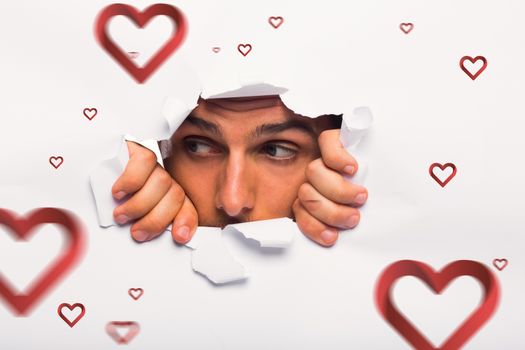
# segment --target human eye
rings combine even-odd
[[[220,149],[206,141],[198,138],[184,138],[184,144],[187,151],[192,154],[200,156],[206,156],[220,153]]]
[[[293,158],[297,155],[297,150],[277,143],[268,143],[263,146],[263,152],[270,157],[277,160],[288,160]]]

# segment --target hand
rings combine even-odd
[[[342,173],[353,175],[359,169],[356,161],[343,147],[339,140],[340,129],[324,130],[319,136],[318,141],[322,157],[314,160],[307,166],[306,173],[307,181],[300,186],[298,196],[293,205],[293,210],[298,227],[308,237],[323,246],[332,246],[338,238],[338,229],[349,229],[355,227],[360,219],[360,213],[357,208],[366,202],[368,195],[367,189],[344,179]]]
[[[172,236],[175,241],[181,244],[187,243],[192,237],[198,225],[198,218],[196,210],[192,203],[186,195],[182,187],[177,184],[165,169],[158,164],[155,154],[150,150],[135,143],[127,141],[129,160],[124,171],[112,186],[112,194],[118,200],[128,196],[126,201],[114,209],[113,215],[117,224],[123,224],[135,220],[130,229],[131,235],[135,240],[141,242],[151,240],[165,231],[166,227],[172,224]]]

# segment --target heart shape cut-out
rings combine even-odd
[[[67,303],[64,303],[60,304],[57,310],[58,315],[72,328],[85,314],[85,309],[84,305],[80,303],[76,303],[72,305]],[[80,308],[80,313],[72,320],[71,320],[61,311],[66,307],[71,311],[75,310],[76,308]]]
[[[137,335],[140,330],[140,327],[138,323],[133,321],[110,321],[106,326],[106,331],[109,336],[118,344],[127,344]],[[127,333],[124,335],[119,335],[117,328],[123,328],[127,329]]]
[[[283,17],[279,16],[270,16],[268,20],[269,24],[273,26],[276,29],[280,27],[283,23],[284,21]]]
[[[457,170],[456,166],[452,163],[441,164],[439,163],[433,163],[429,168],[429,173],[434,180],[442,187],[443,187],[448,184],[448,183],[456,174]],[[447,168],[450,167],[452,170],[451,174],[446,178],[443,181],[439,176],[439,175],[435,173],[435,168],[439,168],[442,172],[443,171]]]
[[[239,44],[237,48],[238,48],[238,50],[242,55],[246,57],[250,52],[252,49],[252,48],[251,44]]]
[[[443,268],[440,272],[436,272],[428,265],[419,261],[407,260],[401,260],[390,265],[384,270],[378,280],[375,292],[376,305],[382,317],[396,329],[416,350],[456,350],[461,348],[488,320],[496,310],[499,300],[499,285],[495,276],[486,266],[476,261],[464,260],[454,261]],[[392,289],[395,281],[404,276],[412,276],[421,280],[435,293],[440,294],[452,280],[463,275],[472,277],[480,282],[484,290],[483,300],[477,309],[472,312],[466,319],[443,343],[439,348],[435,348],[403,314],[397,309],[392,300]]]
[[[28,240],[34,232],[34,228],[42,224],[56,224],[63,227],[67,238],[63,253],[44,271],[30,284],[26,293],[16,293],[13,287],[5,277],[0,273],[0,295],[14,311],[17,315],[22,316],[27,315],[32,307],[48,293],[78,262],[84,250],[84,234],[79,221],[75,218],[73,214],[64,210],[56,208],[43,208],[37,209],[28,214],[26,218],[18,218],[15,213],[0,207],[0,223],[11,229],[14,233],[17,240]]]
[[[405,34],[409,34],[412,30],[414,26],[413,23],[401,23],[399,27]]]
[[[181,46],[186,35],[187,29],[187,22],[182,12],[177,8],[168,4],[155,4],[147,8],[142,13],[130,5],[122,4],[111,4],[102,10],[97,19],[95,25],[95,36],[100,45],[139,83],[144,83],[152,73],[156,71],[163,62]],[[143,67],[139,67],[130,59],[129,54],[125,52],[112,41],[107,32],[107,25],[110,19],[118,15],[126,16],[139,27],[142,28],[153,18],[160,15],[166,16],[172,20],[176,27],[176,30],[166,44],[157,51]]]
[[[465,56],[460,59],[460,63],[459,64],[462,70],[473,80],[475,80],[486,68],[488,63],[485,57],[481,56],[477,56],[473,58],[469,56]],[[469,69],[479,61],[479,59],[482,63],[482,66],[476,71],[474,73]],[[465,65],[465,61],[469,61],[472,65],[468,67]]]
[[[144,291],[142,288],[131,288],[128,290],[128,294],[135,300],[137,300],[143,295]]]

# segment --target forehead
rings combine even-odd
[[[219,99],[210,99],[208,100],[200,99],[198,105],[192,113],[192,115],[200,117],[216,119],[218,121],[225,121],[243,118],[243,123],[256,123],[262,120],[279,120],[281,121],[294,118],[294,113],[284,105],[279,96],[263,96],[261,97],[227,98]]]

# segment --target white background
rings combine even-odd
[[[142,328],[128,349],[406,349],[410,346],[378,315],[372,298],[376,281],[384,267],[399,259],[418,259],[438,269],[459,258],[484,262],[497,275],[503,291],[496,315],[468,342],[466,349],[525,349],[523,289],[525,285],[523,246],[523,157],[525,50],[525,3],[518,1],[325,1],[310,5],[305,2],[185,1],[171,3],[184,10],[190,26],[185,44],[143,86],[138,84],[96,44],[92,29],[97,14],[109,1],[3,1],[0,5],[0,61],[1,141],[0,206],[22,214],[41,206],[68,208],[83,221],[89,241],[84,261],[26,317],[16,317],[1,303],[0,308],[0,349],[110,349],[119,347],[103,330],[108,321],[137,321]],[[369,158],[369,198],[358,229],[343,234],[334,248],[324,249],[299,236],[284,254],[266,254],[234,237],[227,238],[230,249],[248,268],[252,276],[245,282],[217,288],[190,269],[190,250],[173,244],[168,234],[148,244],[134,244],[125,228],[100,229],[87,177],[99,162],[116,154],[121,134],[130,133],[138,137],[157,137],[161,132],[161,106],[166,95],[183,96],[199,86],[190,67],[205,81],[215,69],[225,76],[253,74],[276,77],[288,86],[299,111],[343,112],[352,106],[369,105],[376,116],[373,132],[366,140]],[[394,287],[397,306],[436,344],[440,344],[479,302],[482,290],[473,279],[460,278],[438,297],[419,281],[406,277]],[[44,228],[25,247],[0,232],[0,271],[21,288],[56,254],[62,238],[53,228]],[[128,51],[151,52],[169,30],[168,22],[151,23],[149,36],[120,19],[109,28]],[[63,302],[85,304],[86,316],[72,330],[56,315],[56,307]],[[427,173],[433,162],[453,162],[459,170],[455,178],[443,189]],[[473,82],[459,67],[459,59],[466,55],[487,57],[489,67]],[[490,264],[494,258],[507,258],[510,264],[500,273]],[[284,16],[285,22],[277,31],[267,23],[268,16]],[[135,302],[126,293],[131,286],[145,289],[143,297]],[[245,58],[235,49],[239,43],[251,43],[254,50]],[[49,156],[64,156],[64,164],[56,171],[48,162]],[[99,113],[91,122],[81,114],[84,108],[96,107]],[[400,22],[414,22],[414,30],[407,36],[399,28]],[[136,0],[130,4],[142,9],[153,3]],[[212,53],[213,46],[222,47],[219,54]]]

